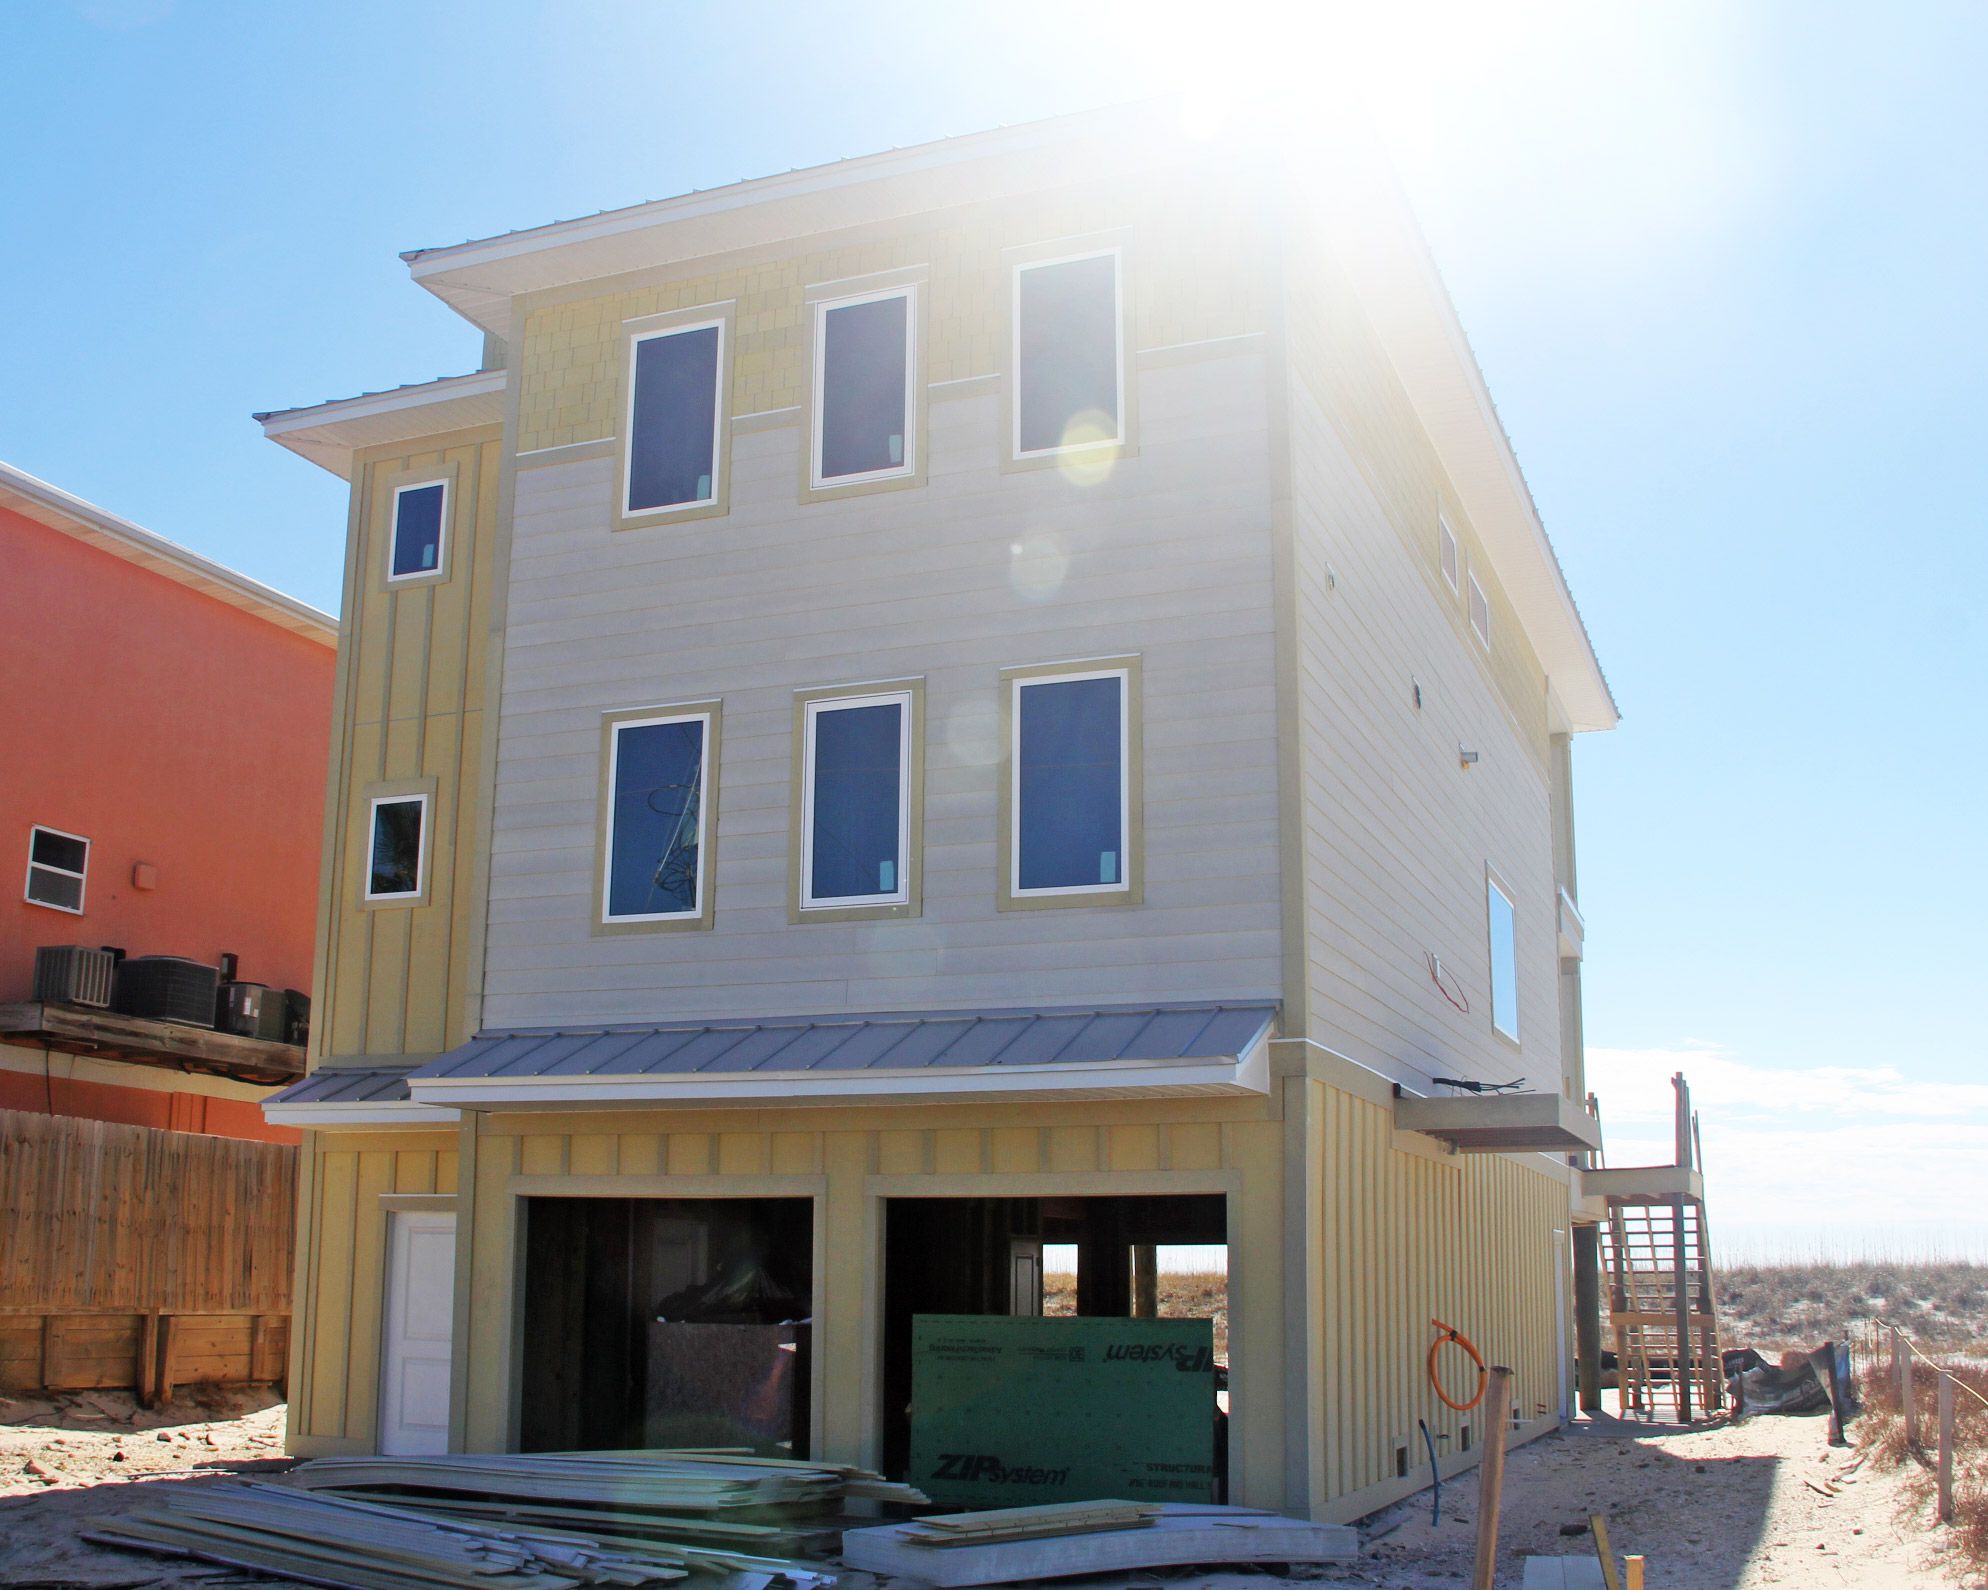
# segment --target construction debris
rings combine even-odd
[[[729,1590],[823,1590],[834,1572],[792,1554],[833,1545],[830,1514],[852,1497],[922,1504],[923,1494],[860,1469],[724,1453],[668,1451],[612,1453],[322,1459],[300,1467],[284,1485],[244,1483],[189,1490],[106,1523],[85,1538],[103,1545],[203,1560],[349,1590],[568,1590],[587,1585],[650,1586],[692,1578]]]
[[[1203,1504],[1141,1504],[1113,1501],[1000,1510],[847,1531],[843,1538],[843,1560],[849,1567],[945,1588],[964,1587],[1179,1566],[1263,1563],[1319,1563],[1355,1560],[1359,1548],[1357,1532],[1345,1526],[1308,1523],[1251,1509]]]

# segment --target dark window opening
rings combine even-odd
[[[391,574],[398,578],[434,572],[440,569],[446,490],[444,483],[436,482],[402,489],[396,493]]]
[[[705,816],[705,755],[707,720],[700,716],[657,722],[627,722],[614,727],[613,786],[609,817],[609,856],[606,910],[607,919],[696,915],[701,909],[702,882],[700,856]]]
[[[892,700],[853,706],[825,705],[813,710],[811,739],[808,903],[900,898],[902,894],[902,830],[905,769],[903,755],[906,701]]]
[[[907,463],[907,362],[909,299],[899,295],[825,309],[822,315],[819,474],[824,481],[900,470]]]
[[[1017,449],[1023,454],[1116,439],[1120,436],[1117,255],[1108,254],[1021,269],[1017,286]]]
[[[396,800],[382,800],[375,804],[368,887],[369,897],[384,898],[419,894],[421,886],[420,874],[425,801],[418,797]]]
[[[525,1200],[525,1298],[519,1445],[524,1452],[692,1446],[744,1447],[761,1456],[805,1458],[809,1454],[813,1231],[812,1201],[804,1198],[638,1199],[536,1197]]]
[[[1093,678],[1024,682],[1016,692],[1017,809],[1015,886],[1021,890],[1118,888],[1125,883],[1123,696],[1127,681],[1118,674]]]

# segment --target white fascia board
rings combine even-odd
[[[819,165],[464,243],[403,253],[413,279],[473,323],[502,337],[511,335],[512,300],[521,295],[675,261],[751,247],[1013,193],[1067,185],[1072,179],[1069,145],[1105,133],[1081,167],[1086,180],[1169,163],[1163,103],[1150,101],[1042,120]]]
[[[362,448],[502,422],[508,371],[497,368],[306,407],[264,413],[256,416],[267,438],[341,478],[350,478],[353,454]]]
[[[1047,1100],[1074,1097],[1233,1095],[1262,1097],[1269,1092],[1267,1043],[1259,1038],[1243,1056],[1067,1064],[766,1072],[513,1077],[409,1078],[417,1101],[474,1108],[618,1107],[631,1104],[753,1103],[758,1106],[867,1103],[946,1103],[964,1099]]]
[[[329,1129],[371,1127],[406,1128],[450,1126],[460,1121],[459,1109],[416,1103],[343,1103],[265,1104],[262,1112],[268,1124],[309,1129]]]

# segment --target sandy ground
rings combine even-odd
[[[1820,1417],[1764,1418],[1685,1431],[1602,1419],[1514,1450],[1508,1459],[1498,1580],[1499,1590],[1519,1590],[1525,1555],[1592,1553],[1585,1526],[1590,1510],[1606,1516],[1616,1549],[1646,1554],[1649,1590],[1753,1590],[1800,1585],[1818,1590],[1871,1590],[1956,1584],[1937,1565],[1935,1531],[1903,1510],[1903,1478],[1863,1465],[1854,1449],[1829,1449]],[[280,1473],[283,1408],[248,1395],[140,1413],[119,1393],[94,1393],[29,1402],[0,1400],[0,1585],[12,1590],[72,1585],[117,1590],[160,1584],[222,1590],[274,1584],[247,1574],[93,1547],[77,1538],[92,1518],[228,1475]],[[1294,1574],[1292,1579],[1393,1590],[1448,1590],[1469,1580],[1474,1542],[1477,1482],[1473,1474],[1445,1485],[1438,1525],[1426,1492],[1362,1522],[1362,1562]],[[1261,1573],[1141,1575],[1132,1584],[1169,1590],[1270,1590],[1277,1579]],[[849,1590],[867,1590],[868,1576],[851,1574]],[[1064,1581],[1075,1590],[1101,1581]]]

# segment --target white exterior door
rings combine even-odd
[[[448,1451],[451,1347],[456,1216],[453,1212],[409,1211],[389,1214],[388,1270],[382,1350],[379,1448],[386,1455],[439,1454]]]

